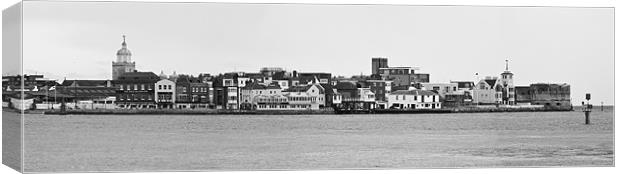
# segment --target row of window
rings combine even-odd
[[[161,90],[172,90],[172,85],[158,85],[158,89]]]
[[[287,97],[289,101],[316,101],[317,99],[317,97],[289,97],[291,96]]]
[[[153,86],[151,85],[139,84],[141,85],[135,84],[131,85],[129,84],[127,85],[118,85],[120,90],[128,90],[126,91],[133,90],[147,90],[148,87],[148,90],[152,90]]]
[[[414,109],[419,108],[437,108],[441,105],[439,104],[434,103],[430,104],[429,103],[423,104],[398,104],[396,103],[392,105],[394,106],[392,107],[397,108],[402,108],[400,109],[406,108],[410,108]]]
[[[258,102],[265,103],[279,103],[288,101],[285,99],[287,98],[260,98],[259,97]]]
[[[281,105],[275,104],[260,104],[256,107],[261,108],[267,108],[274,109],[281,108],[279,109],[294,108],[309,108],[312,106],[310,105],[298,105],[292,104],[294,105],[279,104]]]
[[[161,102],[171,102],[172,100],[172,95],[166,94],[162,95],[158,95],[158,99],[157,100]]]
[[[438,97],[434,95],[432,96],[431,97],[432,102],[436,102],[437,98]],[[421,98],[421,102],[425,102],[425,100],[426,96],[421,96],[423,97],[419,97]],[[413,98],[413,100],[417,101],[418,100],[418,96],[416,95],[414,95]],[[402,99],[402,100],[406,100],[407,96],[408,95],[402,95]],[[399,100],[399,96],[401,96],[401,95],[397,95],[395,96],[396,100]]]
[[[143,95],[129,94],[127,95],[120,95],[118,96],[120,101],[148,101],[153,100],[153,96],[151,95]]]

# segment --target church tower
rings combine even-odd
[[[117,57],[116,61],[112,61],[112,70],[113,80],[117,80],[119,76],[123,73],[127,72],[131,72],[135,71],[135,62],[131,62],[131,52],[127,49],[127,45],[125,41],[125,35],[123,35],[123,37],[122,48],[118,50],[116,55]]]
[[[515,99],[515,88],[513,80],[513,74],[508,68],[508,60],[506,60],[506,65],[505,70],[502,74],[501,72],[500,84],[503,88],[502,95],[502,104],[514,105],[516,104]]]

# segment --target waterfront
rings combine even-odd
[[[613,109],[608,109],[604,112],[596,111],[592,112],[591,125],[583,125],[583,112],[529,112],[495,113],[429,114],[334,115],[117,115],[25,115],[25,141],[24,168],[26,172],[97,171],[211,170],[259,170],[282,169],[300,170],[307,169],[357,169],[489,167],[568,166],[610,166],[614,165],[613,134]]]

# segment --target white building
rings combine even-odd
[[[358,88],[359,99],[364,102],[375,102],[375,95],[371,90],[370,88]]]
[[[319,109],[325,106],[325,89],[320,85],[318,83],[304,86],[297,86],[291,87],[286,90],[282,91],[279,85],[275,84],[275,83],[268,85],[257,83],[246,84],[246,87],[242,88],[240,100],[241,104],[241,109],[252,110],[308,110]]]
[[[439,94],[441,98],[444,98],[446,94],[452,94],[458,91],[458,84],[456,83],[421,83],[421,89],[424,90],[431,90],[435,91]]]
[[[303,109],[307,108],[308,109],[318,109],[322,108],[326,106],[325,93],[325,89],[320,84],[315,81],[313,84],[302,86],[293,86],[283,92],[283,93],[288,99],[289,104],[294,108]]]
[[[496,85],[498,81],[498,77],[485,77],[485,79],[481,80],[477,83],[476,84],[473,90],[473,92],[472,99],[474,104],[482,105],[489,104],[496,104],[498,103],[498,99],[497,97],[498,93],[496,90]]]
[[[441,103],[439,100],[439,95],[431,91],[414,89],[412,90],[401,90],[395,91],[388,95],[388,104],[389,108],[398,109],[441,109]]]
[[[487,77],[477,83],[473,90],[473,104],[493,104],[512,105],[516,105],[515,94],[515,87],[513,81],[513,75],[508,69],[508,60],[506,60],[506,70],[502,73],[500,78],[496,77]]]
[[[273,84],[269,85],[266,85],[254,82],[255,83],[249,83],[244,87],[240,89],[240,101],[241,109],[255,109],[264,108],[259,106],[259,103],[265,104],[268,103],[276,102],[278,97],[276,96],[282,96],[281,98],[287,98],[282,95],[281,88],[277,85]]]
[[[176,97],[176,83],[170,80],[164,79],[155,83],[155,103],[157,104],[157,108],[173,108],[175,103]]]

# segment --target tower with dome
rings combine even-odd
[[[130,51],[127,47],[127,45],[125,39],[125,35],[123,35],[123,37],[122,48],[118,50],[116,54],[117,58],[116,61],[112,61],[112,70],[113,80],[117,80],[120,75],[126,72],[131,72],[135,71],[135,62],[132,62],[131,57],[132,55]]]

